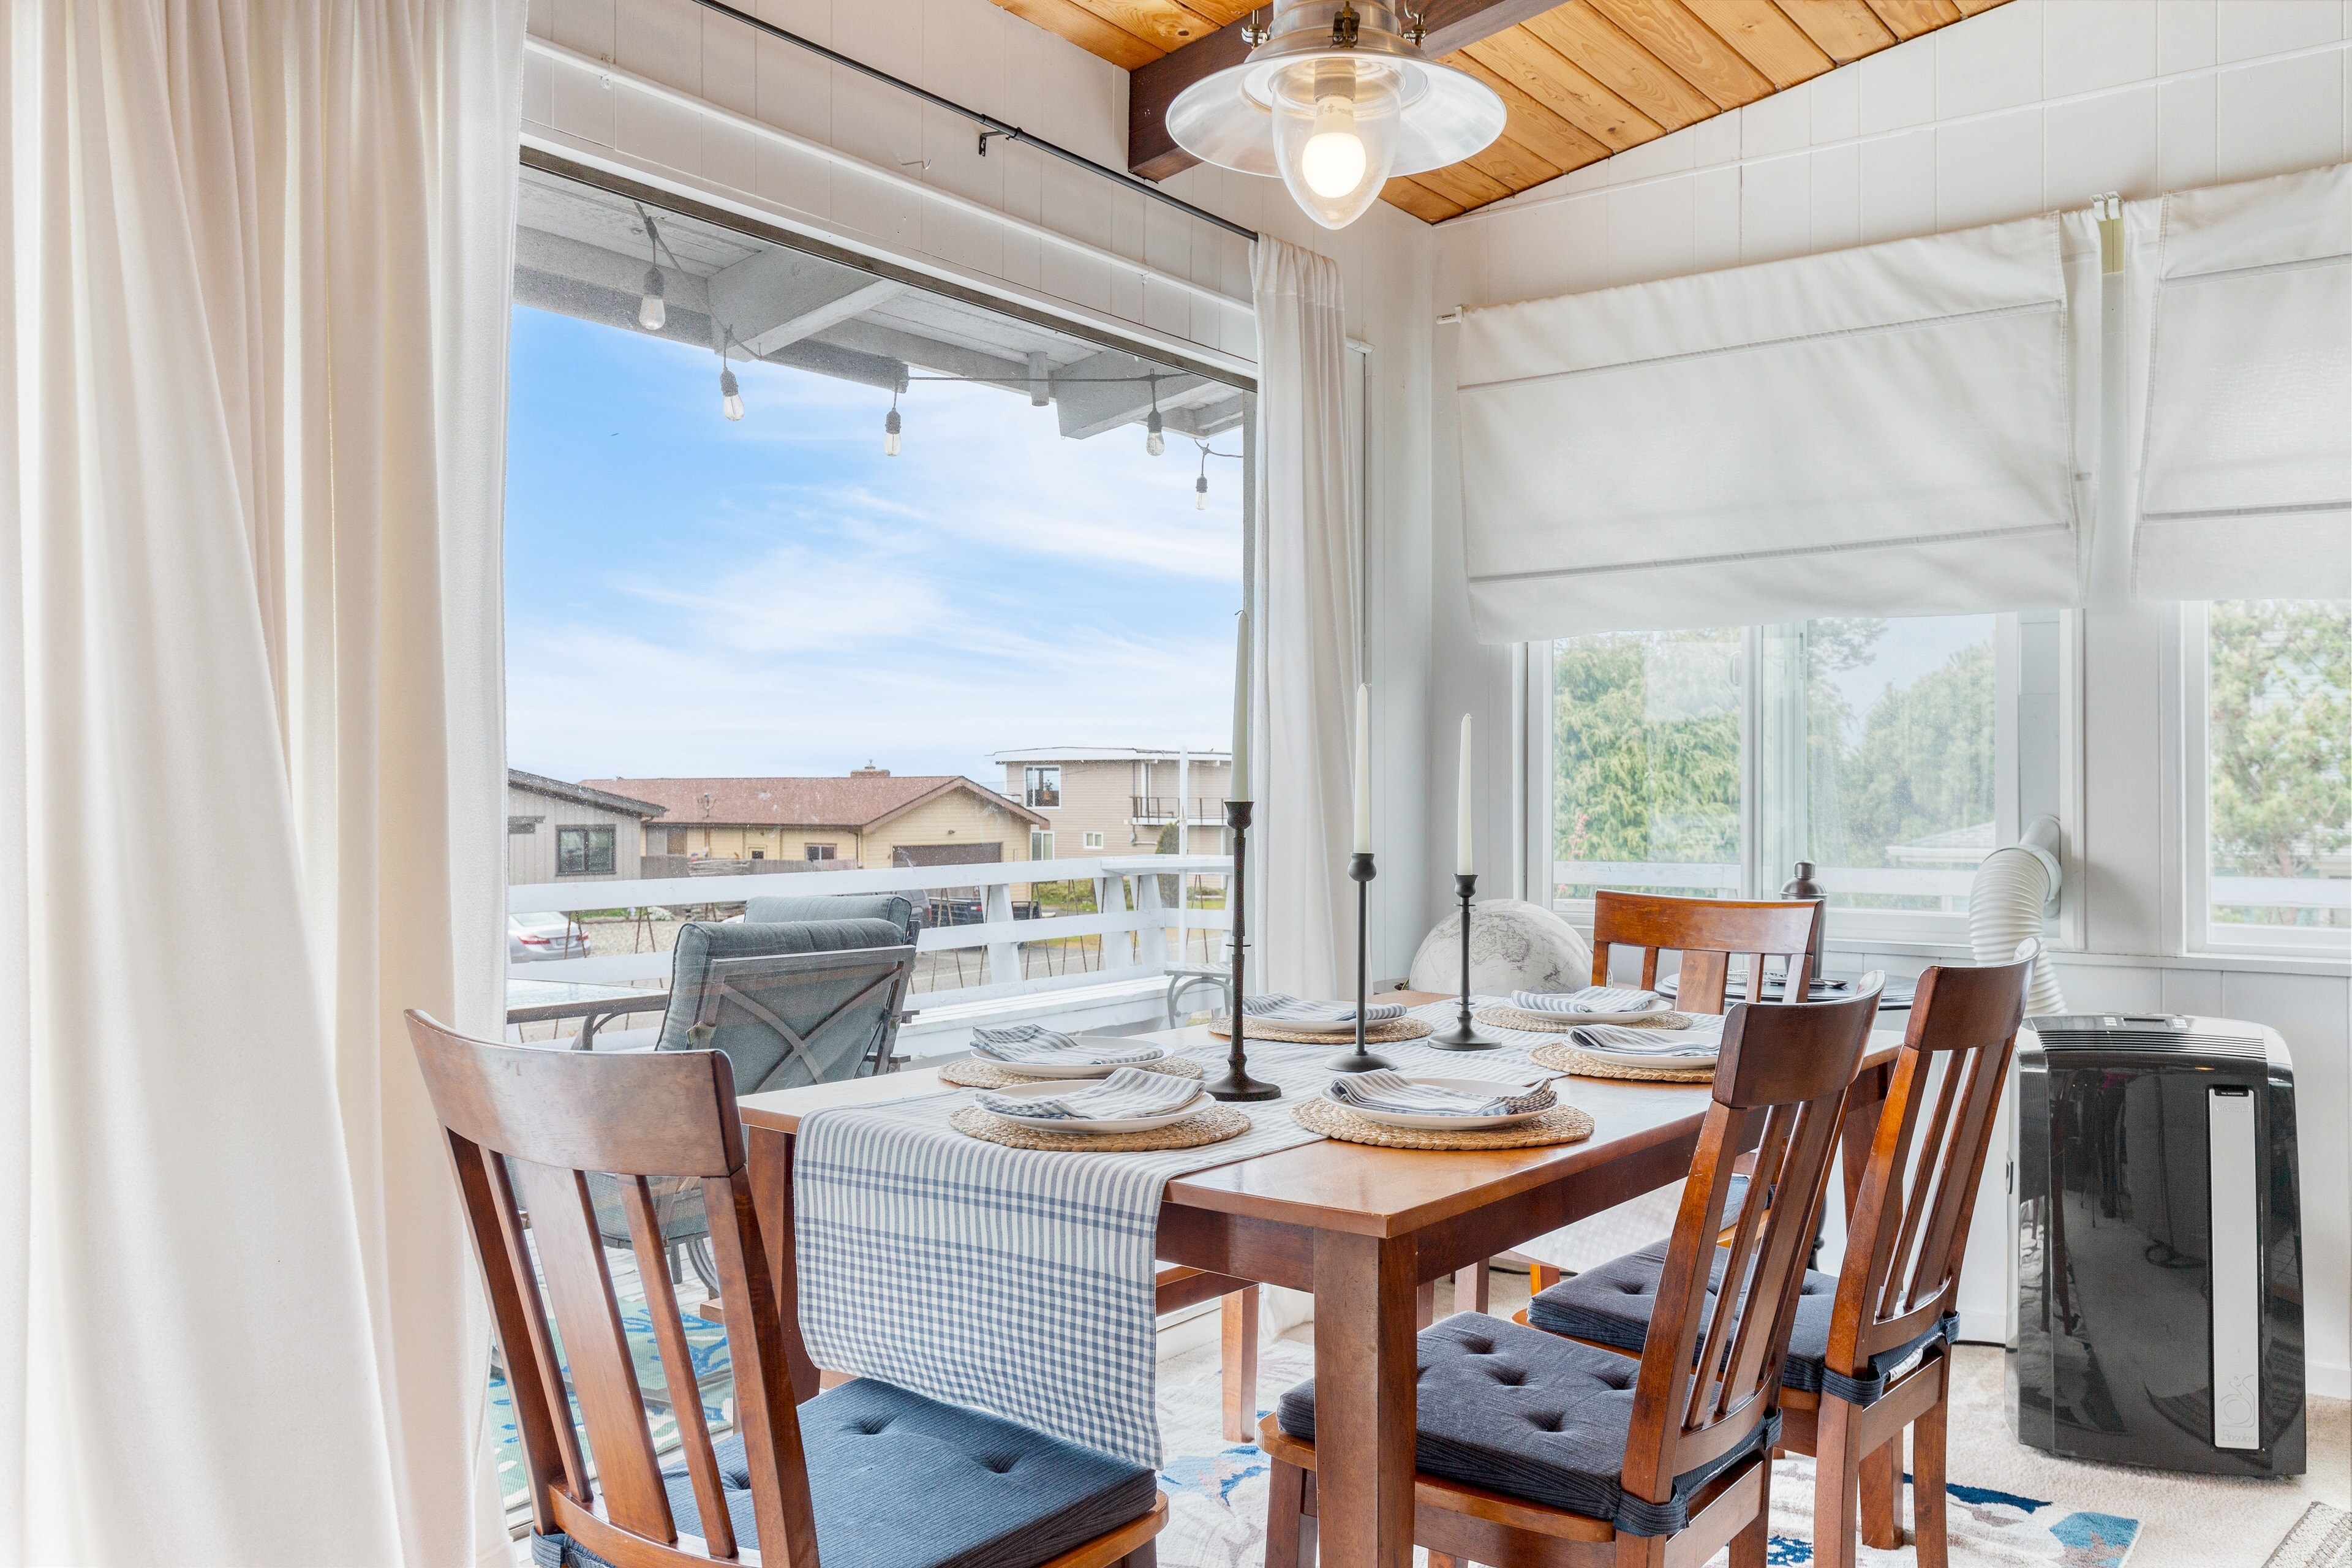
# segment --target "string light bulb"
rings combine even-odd
[[[1210,454],[1208,443],[1201,440],[1197,443],[1200,452],[1200,469],[1194,487],[1196,510],[1205,511],[1209,487],[1205,472],[1206,458]]]
[[[884,426],[884,455],[887,458],[894,458],[899,455],[901,449],[902,418],[896,401],[897,395],[894,391],[891,406],[886,416]]]
[[[665,281],[658,267],[649,266],[644,280],[637,319],[639,326],[646,331],[659,331],[666,322]]]
[[[1147,434],[1146,449],[1149,456],[1157,457],[1164,454],[1165,445],[1163,418],[1157,406],[1157,374],[1150,377],[1151,405],[1147,421]]]
[[[744,416],[744,405],[740,394],[739,383],[731,368],[722,368],[719,385],[722,395],[722,408],[726,418],[730,421],[740,421]]]

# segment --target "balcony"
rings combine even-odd
[[[1223,800],[1216,797],[1190,797],[1189,815],[1184,815],[1187,800],[1182,795],[1130,795],[1130,823],[1137,826],[1164,826],[1182,821],[1190,826],[1222,828],[1225,824]]]
[[[1034,1022],[1068,1031],[1165,1022],[1171,964],[1221,962],[1229,921],[1221,889],[1232,869],[1228,857],[1194,855],[1078,858],[917,868],[799,872],[789,884],[793,895],[899,892],[927,909],[909,1001],[919,1012],[899,1033],[901,1053],[918,1060],[962,1052],[975,1026]],[[509,908],[562,911],[582,920],[595,950],[591,956],[531,963],[516,973],[528,979],[656,985],[667,982],[678,918],[725,919],[749,900],[781,890],[772,875],[708,875],[515,886],[509,889]],[[600,1031],[600,1049],[651,1044],[654,1029]],[[1076,895],[1061,900],[1013,897],[1014,889],[1050,886]]]

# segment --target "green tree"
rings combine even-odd
[[[2262,877],[2294,878],[2316,875],[2320,858],[2341,853],[2352,837],[2352,604],[2338,600],[2216,602],[2209,612],[2209,686],[2210,828],[2216,871]],[[2265,916],[2292,921],[2294,910],[2265,911]]]
[[[1993,650],[1980,644],[1958,649],[1943,665],[1903,689],[1889,683],[1864,718],[1860,742],[1839,757],[1838,801],[1843,817],[1843,855],[1835,863],[1858,866],[1886,866],[1885,848],[1927,836],[1991,820],[1995,812]]]
[[[1562,858],[1625,861],[1737,861],[1739,843],[1739,710],[1736,641],[1715,632],[1605,634],[1564,640],[1554,646],[1556,854]]]

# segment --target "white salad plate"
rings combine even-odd
[[[1358,1106],[1328,1095],[1336,1103],[1366,1120],[1399,1128],[1431,1131],[1466,1131],[1496,1130],[1521,1124],[1545,1113],[1544,1110],[1489,1116],[1454,1115],[1398,1112]],[[1407,1075],[1406,1081],[1413,1085],[1494,1097],[1511,1091],[1527,1092],[1528,1086],[1499,1080]]]
[[[1146,1131],[1184,1121],[1199,1114],[1212,1103],[1204,1093],[1196,1093],[1193,1098],[1173,1110],[1146,1117],[1109,1119],[1025,1118],[992,1110],[992,1114],[1035,1130],[1080,1133],[1124,1133]],[[1052,1084],[1039,1084],[989,1091],[996,1097],[1047,1099],[1058,1097],[1066,1091]]]
[[[974,1057],[975,1060],[986,1061],[1008,1072],[1025,1078],[1050,1080],[1103,1079],[1123,1067],[1141,1068],[1165,1058],[1167,1052],[1160,1050],[1148,1058],[1113,1063],[1079,1063],[1009,1062],[989,1058]]]

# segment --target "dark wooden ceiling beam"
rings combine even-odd
[[[1187,86],[1245,59],[1250,48],[1244,36],[1245,17],[1129,71],[1129,167],[1134,174],[1156,181],[1165,179],[1199,162],[1175,143],[1164,126],[1167,109]],[[1430,0],[1423,13],[1428,30],[1423,52],[1433,60],[1551,10],[1560,0]]]

